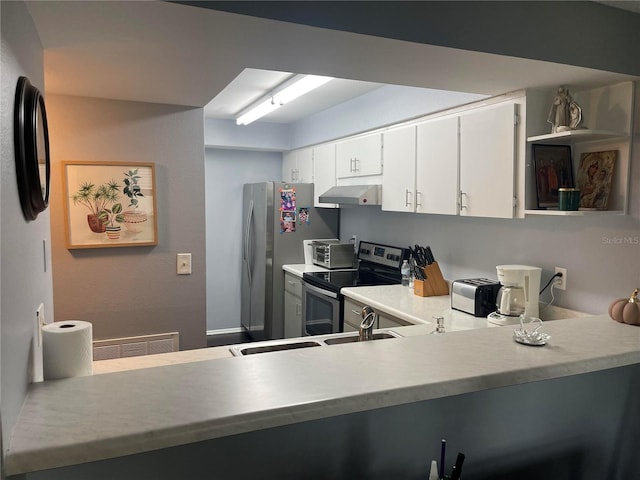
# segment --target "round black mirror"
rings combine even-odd
[[[48,127],[44,100],[39,90],[28,81],[27,77],[19,77],[15,99],[14,124],[14,137],[17,180],[21,206],[24,215],[27,220],[34,220],[40,212],[44,211],[48,205],[50,178],[50,161]]]

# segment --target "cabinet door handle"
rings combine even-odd
[[[422,192],[418,191],[416,191],[415,199],[416,203],[416,207],[421,207],[422,205],[420,201],[421,200]]]
[[[357,311],[353,309],[350,311],[356,315],[356,316],[360,317],[361,315],[361,311]]]
[[[301,316],[302,314],[302,305],[300,303],[296,303],[296,316]]]
[[[467,196],[466,192],[460,191],[460,201],[459,199],[460,210],[467,209],[467,207],[463,202],[463,196]]]
[[[358,164],[361,161],[356,157],[354,157],[354,172],[358,172],[359,171]]]
[[[407,189],[405,189],[405,206],[409,206],[413,204],[409,201],[409,198],[412,193]]]
[[[296,285],[300,283],[301,282],[292,281],[289,280],[286,282],[290,285]]]

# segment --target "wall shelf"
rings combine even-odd
[[[617,132],[604,130],[582,129],[563,132],[553,133],[528,137],[526,142],[533,143],[541,142],[555,144],[565,144],[575,142],[587,142],[620,139],[628,138],[630,136],[623,132]]]
[[[621,210],[609,210],[587,211],[568,211],[552,210],[532,209],[528,209],[524,212],[526,216],[588,216],[613,215],[623,215],[625,212]]]
[[[629,186],[632,142],[630,132],[633,132],[634,85],[631,81],[619,84],[573,91],[573,97],[582,109],[586,124],[590,128],[584,128],[563,132],[540,134],[549,129],[547,107],[551,104],[555,94],[552,90],[535,90],[527,93],[527,109],[526,114],[527,146],[525,170],[525,216],[539,215],[552,216],[584,216],[623,215],[628,212]],[[535,164],[532,147],[536,144],[565,145],[571,147],[572,165],[574,184],[578,187],[578,173],[580,160],[586,153],[616,150],[617,154],[608,202],[609,210],[568,212],[564,211],[538,209]]]

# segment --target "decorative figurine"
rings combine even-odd
[[[563,132],[580,128],[582,123],[582,111],[580,107],[571,97],[566,87],[559,87],[550,110],[547,121],[552,124],[551,133]]]

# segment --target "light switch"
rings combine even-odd
[[[177,253],[177,275],[189,275],[192,273],[191,268],[191,253]]]

